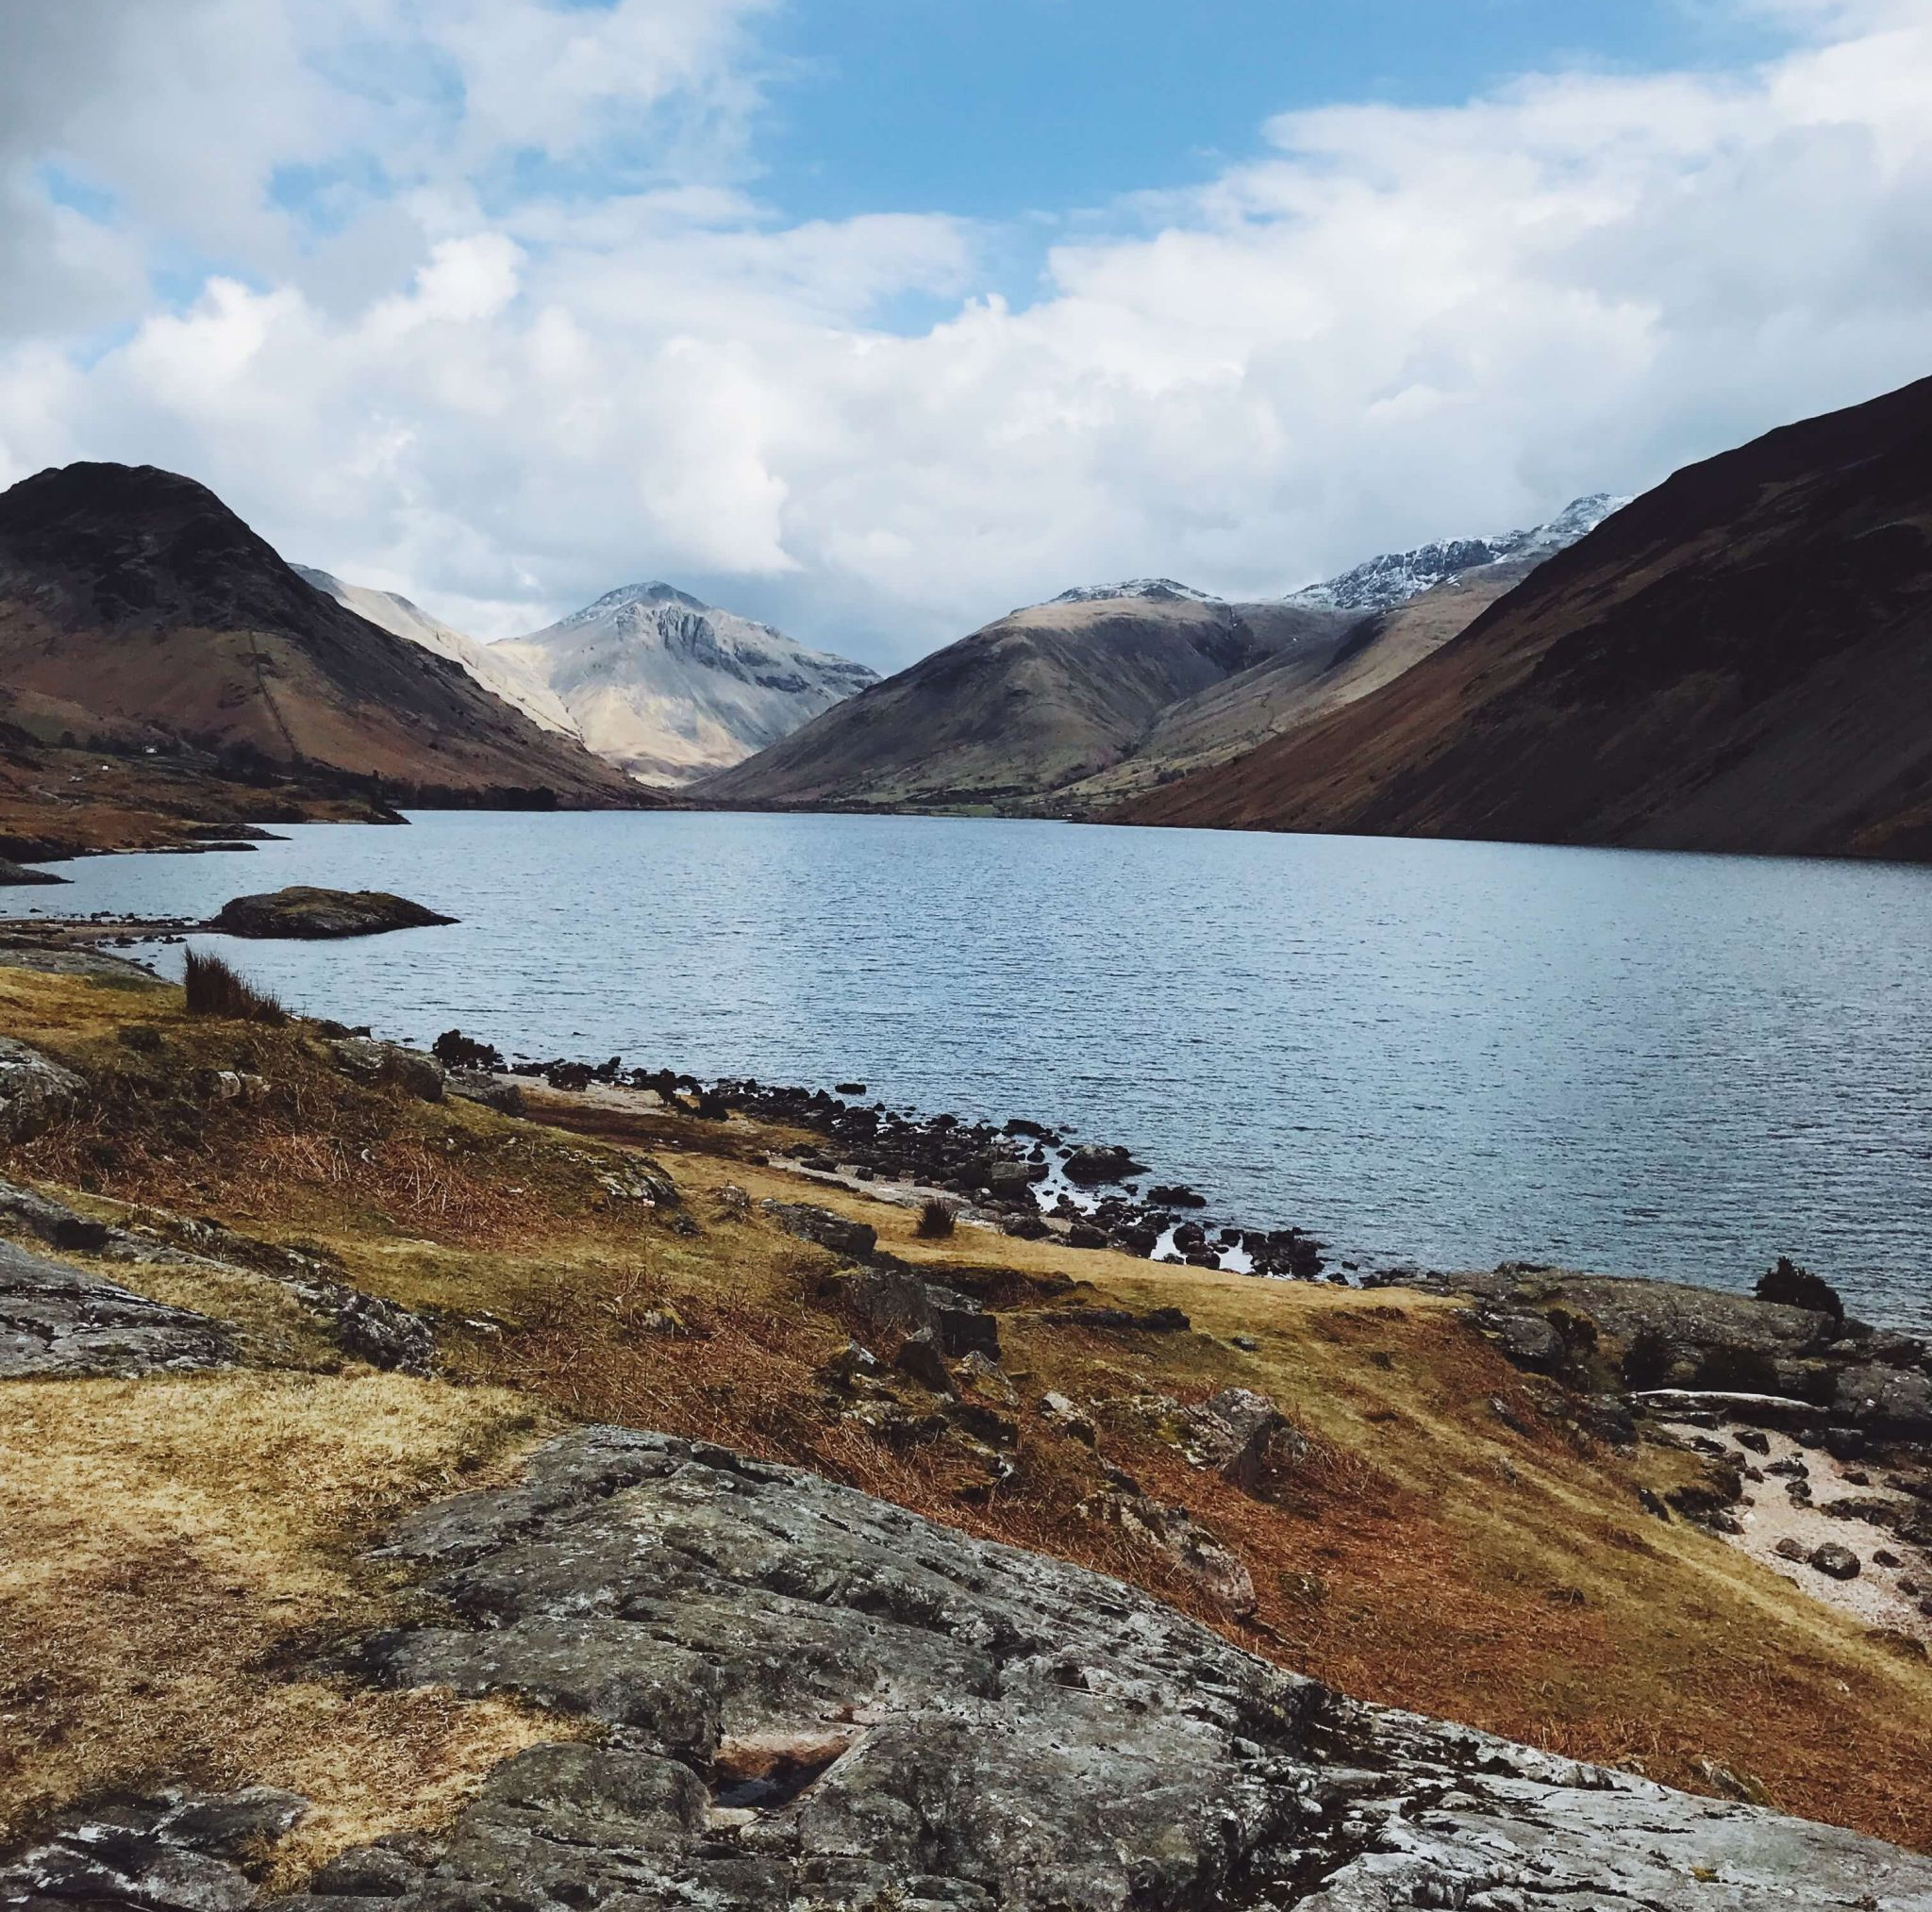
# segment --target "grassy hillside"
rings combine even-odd
[[[1697,1788],[1757,1789],[1778,1807],[1932,1846],[1932,1668],[1910,1643],[1867,1631],[1695,1527],[1645,1515],[1636,1489],[1681,1483],[1698,1461],[1672,1446],[1601,1447],[1554,1390],[1524,1381],[1445,1300],[1247,1279],[1010,1239],[964,1224],[946,1241],[919,1239],[913,1210],[768,1166],[797,1137],[655,1106],[644,1095],[532,1093],[526,1119],[361,1086],[336,1067],[317,1029],[190,1019],[176,991],[0,969],[0,1028],[77,1070],[94,1092],[82,1112],[0,1154],[0,1174],[181,1247],[227,1225],[226,1268],[62,1256],[137,1291],[235,1323],[237,1365],[212,1374],[0,1383],[0,1513],[9,1538],[0,1580],[0,1844],[76,1799],[167,1779],[291,1786],[319,1806],[272,1863],[291,1879],[329,1852],[385,1830],[436,1823],[508,1749],[584,1730],[575,1720],[435,1692],[378,1693],[330,1671],[330,1650],[410,1610],[411,1585],[359,1550],[394,1509],[503,1476],[540,1437],[575,1419],[600,1419],[703,1437],[815,1469],[957,1525],[1106,1569],[1167,1597],[1258,1654],[1351,1690]],[[996,1311],[1018,1430],[1006,1477],[902,1375],[867,1409],[825,1387],[823,1367],[855,1334],[891,1354],[852,1314],[834,1255],[779,1227],[762,1200],[809,1201],[874,1224],[888,1253],[984,1296]],[[1230,1384],[1268,1393],[1304,1437],[1293,1462],[1252,1490],[1191,1465],[1140,1400],[1198,1401]],[[284,1249],[434,1322],[441,1356],[433,1380],[376,1372],[343,1354],[275,1274]],[[1231,1611],[1173,1560],[1091,1513],[1106,1464],[1191,1516],[1241,1560],[1257,1590],[1252,1614]],[[1086,1302],[1186,1310],[1185,1332],[1077,1325],[1065,1311]],[[1067,1395],[1095,1429],[1091,1447],[1041,1410],[1048,1392]],[[216,1071],[255,1086],[225,1097]]]

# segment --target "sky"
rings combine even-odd
[[[1632,491],[1763,430],[1932,374],[1932,8],[1912,0],[0,0],[0,485],[76,457],[156,463],[201,478],[291,558],[408,596],[484,639],[526,633],[620,584],[658,577],[885,670],[1070,585],[1155,574],[1239,598],[1276,595],[1383,550],[1539,522],[1587,490]]]

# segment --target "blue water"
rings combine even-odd
[[[460,925],[351,943],[244,945],[244,968],[304,1008],[422,1040],[455,1023],[513,1050],[823,1085],[852,1078],[893,1104],[976,1116],[1029,1115],[1129,1146],[1164,1177],[1194,1182],[1225,1220],[1310,1227],[1351,1262],[1464,1267],[1518,1257],[1740,1287],[1780,1252],[1826,1273],[1873,1317],[1932,1322],[1932,872],[1906,867],[1459,844],[1150,831],[1008,821],[677,814],[553,816],[425,814],[407,829],[308,825],[252,856],[109,857],[64,866],[72,889],[7,892],[6,908],[205,913],[234,894],[297,882],[394,889],[464,919]]]

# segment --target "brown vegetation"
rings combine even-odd
[[[1577,1443],[1448,1303],[1185,1271],[960,1226],[946,1240],[922,1237],[919,1212],[759,1165],[787,1139],[737,1119],[705,1122],[615,1095],[532,1097],[541,1118],[567,1112],[596,1138],[352,1085],[302,1029],[190,1021],[168,996],[125,997],[81,982],[0,972],[0,1022],[86,1072],[101,1089],[94,1108],[0,1164],[114,1216],[146,1205],[189,1210],[323,1255],[357,1286],[437,1313],[450,1387],[289,1372],[176,1383],[8,1389],[51,1404],[18,1429],[3,1514],[21,1545],[8,1559],[16,1654],[42,1681],[63,1655],[92,1669],[72,1693],[34,1699],[74,1741],[35,1731],[22,1785],[47,1802],[107,1772],[147,1771],[167,1721],[187,1747],[209,1744],[198,1713],[238,1664],[252,1733],[233,1739],[232,1764],[328,1801],[326,1829],[430,1811],[523,1725],[458,1709],[418,1715],[313,1679],[310,1627],[365,1625],[397,1591],[358,1576],[352,1544],[384,1508],[493,1469],[548,1416],[608,1419],[700,1437],[819,1470],[980,1535],[1042,1549],[1145,1585],[1260,1654],[1356,1692],[1700,1787],[1717,1765],[1750,1777],[1778,1806],[1932,1845],[1932,1804],[1917,1778],[1932,1756],[1932,1669],[1695,1529],[1641,1513],[1636,1485],[1668,1486],[1683,1455],[1646,1448],[1633,1463]],[[841,1312],[834,1257],[767,1222],[758,1200],[806,1198],[871,1221],[889,1253],[997,1296],[1005,1363],[1021,1395],[1015,1472],[999,1486],[957,1440],[888,1438],[841,1412],[819,1370],[863,1325]],[[1187,1507],[1243,1559],[1258,1591],[1252,1621],[1225,1614],[1169,1562],[1082,1511],[1101,1482],[1096,1456],[1040,1414],[1047,1390],[1069,1394],[1097,1423],[1101,1454],[1162,1501]],[[1124,1403],[1146,1393],[1196,1401],[1229,1384],[1268,1392],[1308,1438],[1306,1455],[1257,1496],[1193,1467]],[[1085,1299],[1185,1307],[1191,1333],[1106,1332],[1052,1319],[1034,1284],[1052,1273],[1090,1284]],[[673,1166],[684,1205],[673,1213],[610,1193],[610,1167],[643,1141]],[[176,1303],[233,1315],[240,1298],[201,1270],[114,1267],[111,1274]],[[360,1752],[296,1779],[293,1744],[313,1739],[322,1693]],[[207,1104],[192,1086],[208,1067],[248,1067],[271,1086],[255,1104]],[[158,1601],[152,1621],[108,1588],[109,1555],[145,1561]],[[313,1371],[325,1355],[270,1322],[256,1341]],[[344,1421],[396,1402],[327,1464],[311,1459]],[[123,1665],[113,1628],[153,1625],[152,1656]],[[388,1773],[421,1756],[432,1777],[390,1798]],[[131,1051],[115,1032],[136,1018],[159,1033],[158,1049]],[[64,1506],[30,1507],[43,1482],[72,1481]],[[254,1548],[266,1549],[246,1574],[219,1565]],[[123,1459],[102,1471],[94,1444],[112,1437]],[[288,1538],[260,1538],[287,1508]]]
[[[189,949],[185,953],[184,999],[189,1015],[261,1023],[274,1026],[287,1023],[288,1014],[277,999],[271,993],[247,982],[224,957]]]

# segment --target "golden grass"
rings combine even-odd
[[[570,1737],[575,1728],[504,1704],[456,1704],[445,1695],[378,1693],[318,1676],[308,1663],[321,1643],[380,1624],[400,1609],[398,1590],[356,1554],[381,1521],[403,1505],[505,1477],[541,1427],[525,1398],[379,1375],[332,1379],[234,1373],[143,1380],[12,1383],[0,1433],[0,1846],[60,1806],[99,1794],[171,1782],[221,1787],[265,1782],[306,1794],[316,1806],[278,1859],[290,1877],[339,1848],[391,1830],[440,1821],[497,1759],[538,1739]]]
[[[1664,1483],[1682,1457],[1648,1448],[1633,1463],[1577,1446],[1536,1413],[1533,1390],[1441,1300],[1273,1283],[1004,1238],[964,1222],[943,1242],[919,1239],[917,1211],[761,1166],[755,1157],[796,1139],[739,1119],[716,1124],[607,1101],[532,1097],[540,1113],[595,1138],[591,1142],[466,1106],[427,1107],[345,1086],[293,1032],[254,1035],[277,1095],[255,1110],[208,1121],[189,1148],[155,1147],[115,1108],[21,1156],[53,1181],[63,1166],[122,1200],[174,1200],[276,1239],[317,1243],[373,1292],[487,1321],[441,1330],[451,1371],[481,1391],[421,1384],[424,1401],[539,1403],[546,1412],[653,1426],[810,1466],[973,1532],[1042,1549],[1147,1586],[1261,1654],[1354,1692],[1697,1787],[1707,1759],[1754,1776],[1780,1807],[1932,1847],[1932,1671],[1710,1537],[1641,1513],[1637,1483]],[[1075,1276],[1095,1299],[1185,1307],[1192,1334],[1105,1334],[1050,1322],[1023,1302],[1002,1320],[1007,1359],[1024,1401],[1018,1473],[988,1499],[960,1498],[984,1478],[954,1443],[891,1447],[825,1408],[814,1371],[852,1329],[818,1293],[831,1257],[718,1202],[726,1182],[759,1197],[811,1200],[871,1222],[891,1252],[925,1267]],[[1106,1455],[1212,1528],[1250,1567],[1260,1602],[1252,1626],[1218,1615],[1165,1560],[1075,1515],[1098,1476],[1087,1450],[1048,1431],[1035,1410],[1049,1388],[1093,1406]],[[1194,1400],[1233,1383],[1268,1392],[1315,1442],[1312,1457],[1265,1503],[1199,1471],[1109,1401],[1152,1390]],[[290,1723],[313,1692],[359,1710],[364,1779],[324,1776],[342,1806],[325,1827],[379,1820],[391,1776],[417,1760],[412,1733],[460,1735],[464,1708],[412,1725],[397,1697],[351,1696],[309,1678],[261,1672],[245,1693],[258,1778],[292,1773]],[[0,1022],[94,1069],[120,1062],[112,1028],[129,1019],[160,1025],[171,1056],[201,1061],[170,1004],[0,971]],[[322,1622],[279,1619],[270,1587],[286,1565],[305,1611],[316,1573],[361,1588],[340,1538],[373,1516],[373,1503],[320,1515],[336,1490],[258,1471],[232,1490],[297,1505],[292,1551],[241,1597],[258,1646]],[[646,1146],[673,1166],[697,1232],[601,1198],[582,1156],[609,1145]],[[459,1472],[428,1408],[423,1430],[403,1422],[391,1461],[421,1494]],[[194,1628],[227,1611],[212,1594],[170,1595],[159,1620],[192,1670]],[[221,1470],[186,1419],[155,1454],[156,1480]],[[203,1562],[240,1502],[233,1497],[163,1538]],[[35,1625],[83,1625],[102,1681],[144,1677],[111,1671],[108,1637],[46,1604]],[[193,1272],[141,1269],[116,1275],[170,1299],[192,1300]],[[159,1751],[131,1716],[109,1709],[107,1743]],[[429,1812],[452,1795],[425,1779],[395,1811]],[[1504,1395],[1533,1432],[1512,1433],[1490,1408]],[[345,1592],[332,1610],[346,1627],[365,1614]],[[474,1772],[466,1740],[444,1762],[451,1773]],[[136,1631],[133,1595],[104,1592]],[[343,1461],[341,1492],[369,1471]]]

